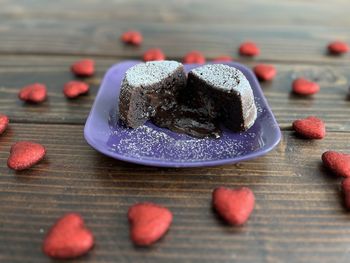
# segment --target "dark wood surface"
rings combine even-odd
[[[326,54],[325,47],[330,40],[341,39],[350,42],[350,2],[344,0],[328,1],[280,1],[276,0],[230,1],[201,1],[197,0],[163,1],[96,0],[84,1],[0,0],[0,112],[8,115],[12,121],[9,129],[0,139],[0,262],[53,262],[41,253],[41,244],[46,231],[59,216],[70,211],[80,212],[96,237],[96,246],[88,255],[74,262],[292,262],[349,262],[350,216],[344,209],[339,188],[340,179],[333,176],[321,166],[320,155],[328,149],[350,152],[350,103],[348,96],[350,73],[350,56],[334,57]],[[210,168],[170,169],[140,166],[122,162],[103,156],[88,146],[83,137],[83,126],[104,73],[110,66],[125,59],[136,59],[149,47],[161,47],[170,59],[180,59],[188,50],[199,49],[210,59],[223,54],[230,54],[238,61],[251,67],[258,62],[274,63],[279,71],[275,81],[261,85],[281,127],[283,138],[280,144],[267,155],[247,162]],[[127,207],[139,201],[153,201],[169,207],[174,214],[174,222],[166,237],[149,249],[135,248],[128,239]],[[222,185],[229,187],[250,186],[256,195],[256,207],[247,225],[233,228],[223,224],[211,209],[211,190]],[[74,101],[63,98],[62,85],[73,78],[68,67],[73,61],[89,56],[97,61],[97,76],[86,80],[91,84],[91,93]],[[47,147],[47,156],[43,162],[29,170],[17,173],[6,167],[10,147],[14,142],[25,139],[39,142]],[[322,117],[326,121],[327,135],[323,141],[309,141],[298,138],[291,130],[291,121],[312,114]],[[17,92],[22,86],[34,82],[47,83],[50,98],[42,105],[26,105],[17,99]],[[297,76],[307,76],[321,84],[321,91],[312,98],[297,98],[290,93],[291,81]],[[130,28],[139,29],[145,36],[144,44],[138,48],[126,47],[119,42],[119,34]],[[237,53],[238,43],[248,39],[254,40],[261,46],[262,55],[255,59],[240,58]]]

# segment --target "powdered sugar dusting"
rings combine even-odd
[[[152,85],[156,83],[160,80],[168,76],[178,68],[183,65],[175,61],[152,61],[150,62],[142,63],[138,64],[126,71],[125,78],[131,86],[137,86],[141,85],[147,86]]]
[[[260,100],[261,102],[261,98],[260,97],[256,97],[254,98],[257,111],[257,113],[263,113],[264,111],[264,110],[261,105]]]
[[[233,133],[223,128],[225,132],[219,139],[211,138],[198,139],[184,134],[175,133],[169,130],[160,128],[149,122],[135,129],[127,128],[118,121],[118,116],[114,114],[112,109],[109,121],[111,131],[108,142],[109,150],[121,154],[128,157],[151,160],[181,162],[193,162],[210,161],[236,157],[246,154],[248,152],[254,151],[262,147],[264,143],[257,137],[255,132],[251,132]]]
[[[192,72],[198,77],[203,79],[211,85],[216,88],[222,90],[230,91],[234,91],[242,93],[249,91],[249,96],[253,95],[252,94],[251,87],[248,81],[242,72],[238,69],[234,67],[221,64],[209,64],[193,69]]]
[[[223,135],[218,139],[198,139],[182,134],[175,133],[158,127],[149,122],[136,129],[129,129],[118,123],[117,102],[119,98],[120,84],[129,68],[139,63],[138,61],[126,61],[111,68],[106,75],[84,129],[85,138],[92,147],[105,154],[117,159],[149,165],[171,167],[191,167],[231,163],[256,157],[263,154],[272,149],[280,138],[279,128],[265,101],[261,90],[253,74],[247,69],[236,63],[229,63],[244,73],[251,84],[254,92],[257,111],[257,118],[255,124],[244,133],[235,133],[223,128]],[[187,73],[198,65],[184,65]]]
[[[223,143],[218,143],[218,139],[178,139],[170,136],[164,132],[152,128],[144,125],[136,129],[115,131],[114,132],[114,136],[118,137],[122,134],[122,138],[110,150],[122,153],[126,156],[137,158],[154,158],[154,153],[157,152],[157,159],[180,162],[197,161],[204,161],[216,159],[228,158],[241,155],[247,147],[242,141],[233,139],[223,141]],[[254,138],[250,133],[244,136]],[[254,148],[252,144],[249,148]]]

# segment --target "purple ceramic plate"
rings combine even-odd
[[[251,70],[238,63],[222,63],[237,68],[242,71],[249,81],[253,90],[258,110],[257,121],[247,132],[235,133],[224,128],[222,136],[218,139],[199,139],[183,134],[179,134],[163,128],[159,128],[149,121],[144,125],[136,129],[129,129],[118,124],[118,102],[121,82],[126,71],[141,61],[125,61],[110,68],[105,76],[85,125],[84,134],[88,143],[99,152],[116,159],[139,164],[163,167],[188,167],[211,166],[238,162],[254,158],[267,153],[277,145],[281,137],[280,129],[269,107],[258,82]],[[185,65],[186,72],[201,65],[194,64]]]

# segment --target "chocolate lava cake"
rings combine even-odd
[[[129,127],[136,128],[149,119],[158,126],[167,128],[176,132],[185,133],[195,137],[220,137],[220,122],[229,129],[236,132],[243,131],[249,128],[254,124],[257,114],[253,93],[249,83],[241,71],[233,67],[221,64],[212,64],[203,66],[190,71],[187,80],[182,64],[174,61],[155,61],[136,65],[128,70],[122,83],[119,104],[120,119]]]
[[[135,128],[139,127],[156,114],[156,112],[161,110],[166,112],[176,104],[178,95],[181,89],[185,88],[186,84],[186,75],[182,64],[175,61],[152,61],[138,64],[128,70],[127,71],[122,82],[119,103],[119,110],[120,118],[128,127]]]
[[[206,108],[209,116],[214,119],[217,119],[225,125],[229,129],[236,132],[246,130],[253,125],[257,116],[257,111],[252,90],[248,81],[241,71],[233,67],[221,64],[209,64],[204,66],[196,68],[189,72],[188,77],[188,82],[186,91],[183,96],[189,98],[196,98],[189,101],[187,99],[187,104],[195,105],[195,107],[202,107]]]

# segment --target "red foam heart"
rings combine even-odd
[[[322,154],[322,160],[324,165],[334,173],[337,175],[345,177],[350,177],[350,155],[334,151],[327,151]]]
[[[28,85],[22,88],[19,93],[18,95],[19,99],[20,99],[27,102],[36,103],[44,102],[47,97],[47,90],[45,85],[40,83],[33,83],[35,84]]]
[[[9,121],[9,119],[6,115],[0,114],[0,135],[5,131],[8,125]]]
[[[121,40],[126,44],[133,45],[140,45],[142,43],[143,39],[143,37],[141,33],[137,31],[126,31],[128,32],[124,32],[121,36]]]
[[[264,81],[268,81],[274,79],[277,73],[277,72],[274,66],[273,65],[265,64],[257,64],[253,69],[254,72],[259,79]]]
[[[225,56],[220,56],[213,59],[212,61],[215,62],[232,62],[233,60],[234,59],[230,56],[229,56],[223,55]]]
[[[324,122],[320,119],[314,116],[310,116],[304,119],[295,120],[293,123],[293,129],[299,134],[306,138],[313,139],[320,139],[324,138],[326,133],[325,126]]]
[[[31,167],[43,159],[45,155],[46,151],[46,149],[40,144],[32,142],[26,141],[21,141],[16,143],[11,147],[10,154],[9,158],[7,163],[9,168],[11,168],[15,170],[22,170],[27,169]]]
[[[342,181],[342,191],[344,195],[344,203],[346,208],[349,209],[350,209],[350,177],[346,178]]]
[[[212,195],[212,199],[213,205],[215,209],[222,218],[228,223],[234,225],[241,225],[245,223],[248,219],[254,208],[255,198],[253,193],[248,187],[244,187],[237,189],[231,189],[223,187],[219,187],[214,190]]]
[[[81,95],[86,94],[89,90],[89,85],[81,81],[71,81],[67,83],[64,86],[63,92],[66,97],[69,98],[75,98]]]
[[[157,48],[153,48],[155,49],[150,49],[146,51],[143,55],[143,60],[147,62],[148,61],[160,61],[165,59],[165,56],[162,50]]]
[[[260,50],[257,45],[253,42],[249,42],[249,41],[241,44],[239,48],[239,53],[244,56],[256,56],[260,54]]]
[[[70,259],[75,258],[81,256],[85,254],[93,247],[94,243],[94,239],[93,235],[90,230],[85,227],[84,222],[80,215],[75,213],[69,213],[60,218],[51,228],[48,233],[44,240],[43,247],[43,252],[48,256],[53,258],[62,259]]]
[[[333,41],[335,42],[331,42],[328,46],[328,50],[331,54],[338,55],[344,54],[348,52],[349,51],[349,47],[347,43],[340,41]]]
[[[130,235],[131,239],[136,245],[143,246],[147,246],[152,244],[161,238],[167,231],[172,221],[172,214],[167,208],[151,203],[139,203],[134,205],[129,209],[128,214],[128,219],[130,223]]]
[[[195,50],[190,52],[189,52],[185,55],[183,59],[183,63],[190,64],[202,64],[206,62],[206,60],[204,56],[201,52]]]
[[[87,77],[92,76],[95,72],[95,64],[94,60],[90,59],[85,59],[77,61],[71,65],[71,70],[75,75],[83,77]]]
[[[311,95],[316,93],[319,92],[320,88],[318,84],[314,82],[308,80],[304,78],[297,78],[299,79],[295,79],[292,84],[292,88],[293,92],[299,95]]]

